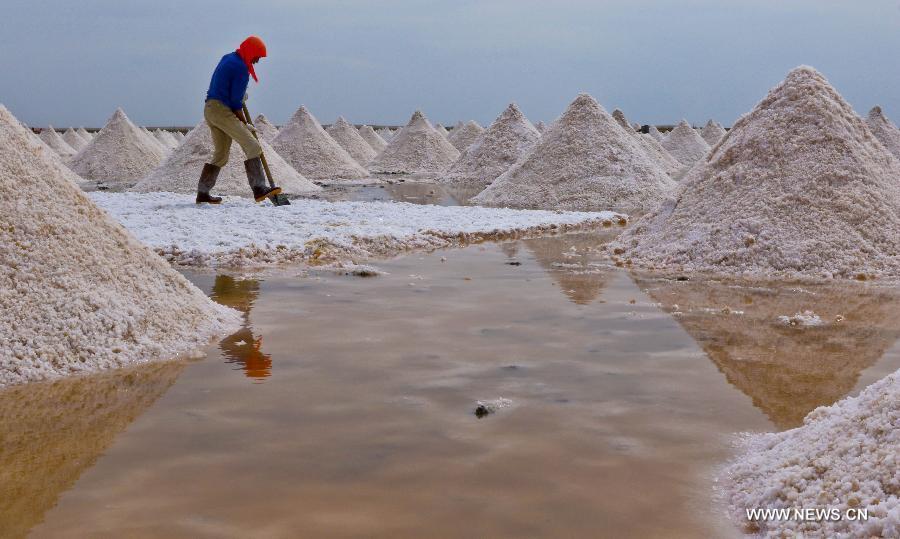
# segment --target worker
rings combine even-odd
[[[222,57],[213,73],[204,107],[204,117],[211,132],[214,150],[211,160],[203,166],[198,184],[196,203],[220,204],[223,199],[210,194],[222,167],[227,163],[232,140],[238,141],[246,157],[244,164],[249,184],[256,202],[281,194],[280,187],[268,187],[261,158],[262,148],[243,114],[243,107],[250,75],[258,83],[254,66],[260,59],[267,56],[266,46],[258,36],[251,36],[242,42],[237,50]]]

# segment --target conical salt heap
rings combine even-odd
[[[213,147],[210,129],[205,121],[201,121],[161,165],[133,187],[130,191],[141,192],[153,192],[162,191],[191,194],[196,192],[199,175],[204,164],[208,162],[213,152]],[[250,197],[252,192],[249,186],[244,165],[246,157],[238,144],[233,144],[231,150],[228,163],[221,169],[213,190],[214,194],[232,195]],[[314,184],[300,174],[282,159],[264,139],[261,144],[275,182],[287,194],[295,194],[319,191],[320,187]]]
[[[617,240],[616,250],[637,265],[669,270],[769,276],[865,278],[878,274],[900,276],[900,162],[886,150],[842,97],[811,67],[798,67],[748,114],[739,120],[709,156],[688,172],[676,199],[643,218]]]
[[[77,133],[87,142],[91,142],[89,141],[92,140],[93,136],[92,134],[82,127],[81,127],[77,129]]]
[[[376,151],[376,155],[384,150],[387,146],[387,142],[379,135],[376,132],[371,126],[363,125],[359,130],[360,136]]]
[[[485,188],[535,146],[541,136],[515,104],[510,104],[504,111],[460,156],[447,173],[439,178],[440,182],[467,188]]]
[[[676,159],[654,138],[648,134],[634,133],[641,143],[642,147],[649,157],[655,162],[673,179],[677,179],[686,168]]]
[[[492,205],[531,208],[593,211],[600,210],[640,211],[655,208],[675,186],[674,181],[654,162],[648,157],[637,138],[623,129],[590,95],[580,94],[569,106],[562,116],[549,127],[535,147],[517,163],[472,200],[477,203]]]
[[[149,137],[130,121],[120,107],[114,113],[103,128],[84,149],[72,158],[70,165],[73,170],[83,178],[101,182],[109,186],[127,188],[148,174],[162,162],[165,157],[165,152],[153,138]]]
[[[866,119],[866,122],[869,128],[875,136],[895,157],[900,158],[900,131],[895,124],[884,115],[880,106],[875,106],[870,111]]]
[[[625,130],[630,132],[633,131],[632,127],[622,111],[618,108],[613,110],[612,116],[620,126],[622,126]]]
[[[447,138],[460,152],[464,151],[467,147],[473,143],[484,130],[477,122],[470,120],[464,124],[455,128],[448,136]]]
[[[305,107],[301,106],[273,140],[272,146],[286,161],[305,177],[315,180],[356,179],[368,177],[367,171],[348,154],[331,136],[327,134],[318,121]]]
[[[652,124],[649,128],[649,135],[650,135],[656,140],[661,143],[664,138],[664,135],[653,125]]]
[[[84,139],[73,129],[69,127],[62,136],[62,139],[72,148],[77,152],[84,148],[88,142]]]
[[[419,111],[415,111],[408,123],[389,143],[386,149],[374,159],[369,166],[369,170],[374,173],[438,173],[446,171],[455,161],[459,157],[459,153],[451,143],[436,132],[423,114]]]
[[[546,129],[546,125],[543,121],[539,121],[535,126],[535,127],[538,131],[538,132],[542,134]]]
[[[278,134],[278,128],[268,120],[266,116],[262,114],[259,114],[254,121],[254,125],[259,135],[267,142],[271,144],[272,142]]]
[[[710,146],[690,124],[686,120],[682,120],[675,128],[671,130],[661,143],[664,148],[683,165],[690,166],[703,157],[708,153]]]
[[[340,118],[325,131],[344,148],[356,162],[362,165],[367,165],[375,157],[377,153],[360,135],[356,128],[342,117],[338,117]]]
[[[215,304],[160,257],[131,236],[62,175],[54,162],[34,143],[9,111],[0,105],[0,248],[0,345],[0,386],[116,367],[151,359],[167,359],[207,344],[211,336],[237,329],[241,317],[233,310]],[[49,198],[34,193],[53,193]]]
[[[147,140],[153,144],[157,145],[162,151],[164,155],[168,155],[170,149],[165,143],[161,141],[151,132],[145,127],[139,127],[140,131],[144,134]]]
[[[58,155],[64,159],[70,158],[76,154],[76,150],[67,143],[51,125],[46,128],[41,130],[39,137],[48,147],[55,151]]]
[[[449,133],[445,127],[441,124],[439,123],[434,126],[435,130],[441,135],[445,138],[449,138]]]
[[[161,130],[157,130],[152,134],[157,140],[167,151],[171,150],[178,146],[178,142],[173,138],[168,135],[168,132]]]
[[[380,136],[387,142],[391,140],[395,134],[391,129],[387,128],[381,128],[375,132]]]
[[[710,146],[714,146],[727,132],[721,124],[710,119],[700,132],[701,137]]]

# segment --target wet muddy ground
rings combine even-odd
[[[662,280],[608,267],[601,256],[602,235],[580,234],[413,255],[375,264],[388,274],[369,278],[321,273],[275,276],[188,274],[189,278],[218,301],[245,312],[246,328],[210,347],[203,359],[152,364],[124,371],[15,388],[0,396],[0,536],[75,537],[721,537],[738,536],[714,498],[714,475],[730,454],[734,433],[792,428],[814,407],[833,402],[900,368],[900,306],[895,290],[869,286],[737,286],[729,283]],[[510,405],[479,419],[474,413],[478,402],[504,398]],[[819,326],[797,325],[793,315],[810,309],[821,317]]]

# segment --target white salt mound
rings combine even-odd
[[[359,130],[360,136],[376,151],[376,155],[382,151],[387,147],[387,142],[379,135],[376,132],[371,126],[363,125]]]
[[[85,179],[101,182],[111,187],[125,188],[129,187],[148,174],[162,162],[166,153],[161,146],[152,136],[148,136],[130,121],[120,107],[114,113],[103,128],[91,141],[88,145],[72,158],[70,165],[75,172]]]
[[[64,159],[70,158],[77,153],[59,134],[51,125],[46,128],[41,130],[39,137],[44,143],[61,157]]]
[[[78,134],[82,136],[82,137],[86,142],[90,142],[91,139],[92,141],[93,135],[82,127],[81,127],[77,129]]]
[[[273,141],[272,146],[279,155],[298,172],[308,178],[315,180],[360,179],[368,176],[367,171],[358,163],[324,130],[319,122],[305,107],[301,106],[279,132]]]
[[[157,130],[152,134],[158,141],[167,151],[173,149],[178,146],[178,142],[172,137],[168,136],[168,132],[161,130]]]
[[[0,291],[0,387],[32,381],[123,366],[138,361],[170,358],[208,344],[210,337],[239,329],[242,320],[238,312],[212,302],[200,291],[91,202],[78,188],[59,174],[59,170],[6,109],[0,105]],[[34,193],[52,193],[53,197],[34,197]]]
[[[900,129],[889,119],[885,116],[880,106],[876,106],[871,109],[866,119],[867,125],[875,136],[895,157],[900,158]]]
[[[148,141],[156,145],[163,151],[163,155],[167,155],[170,149],[167,145],[162,142],[151,132],[145,127],[139,127],[140,131],[144,134]]]
[[[669,201],[621,235],[614,248],[636,265],[659,269],[798,278],[867,278],[879,275],[900,277],[900,162],[890,154],[834,88],[814,68],[797,67],[750,112],[738,120],[723,141],[687,174],[675,200]]]
[[[162,191],[178,193],[196,193],[198,179],[202,168],[211,158],[213,151],[211,132],[206,122],[201,121],[163,163],[133,187],[130,191],[139,192],[151,192]],[[287,194],[294,194],[314,192],[322,189],[295,171],[265,140],[261,140],[263,151],[275,182]],[[220,171],[213,193],[248,197],[253,196],[246,175],[244,163],[246,157],[239,145],[235,143],[232,147],[228,162]]]
[[[439,182],[468,188],[484,188],[502,174],[533,148],[541,136],[515,104],[510,104],[498,117],[460,156],[447,173],[439,178]]]
[[[535,123],[535,128],[540,132],[538,133],[542,133],[546,130],[546,125],[543,121],[539,121],[536,125]]]
[[[86,146],[88,142],[81,137],[74,129],[70,128],[65,131],[61,138],[76,152],[79,151]]]
[[[686,120],[682,120],[661,142],[662,146],[674,157],[684,165],[689,166],[702,158],[708,153],[710,146],[700,135]]]
[[[753,435],[745,441],[741,454],[729,467],[723,485],[734,519],[748,531],[767,537],[900,537],[900,370],[864,389],[858,396],[844,399],[831,406],[817,408],[808,414],[802,427],[783,432]],[[868,520],[799,520],[791,519],[748,522],[746,509],[793,509],[836,509],[844,516],[850,508],[868,511]]]
[[[355,127],[344,119],[343,117],[338,117],[340,118],[325,131],[344,148],[356,162],[362,165],[367,165],[375,157],[377,153],[361,136]]]
[[[678,179],[686,167],[676,159],[654,138],[649,134],[643,134],[635,132],[635,136],[640,140],[642,147],[649,157],[661,167],[668,175],[674,179]]]
[[[721,124],[710,119],[701,131],[700,134],[702,138],[706,141],[709,146],[714,146],[727,132]]]
[[[391,129],[387,128],[381,128],[375,132],[380,136],[387,142],[391,140],[395,134]]]
[[[665,138],[663,134],[653,125],[652,124],[649,128],[649,135],[650,135],[656,140],[661,143],[664,138]]]
[[[633,131],[632,127],[622,111],[617,108],[613,110],[612,116],[620,126],[621,126],[627,131]]]
[[[277,137],[278,129],[275,125],[271,123],[265,115],[259,114],[254,121],[254,125],[259,135],[267,142],[271,144],[273,140]]]
[[[440,134],[445,138],[449,138],[449,133],[447,129],[441,124],[437,123],[434,127],[436,131]]]
[[[477,122],[471,120],[456,128],[448,135],[447,140],[461,152],[471,145],[484,130]]]
[[[435,131],[425,116],[419,111],[415,111],[408,123],[389,143],[385,150],[374,159],[369,166],[369,170],[374,173],[404,173],[408,174],[425,173],[438,173],[446,171],[455,161],[459,157],[459,153],[451,143]]]
[[[500,206],[549,209],[586,210],[609,209],[629,212],[649,210],[657,206],[675,186],[674,182],[645,152],[638,138],[621,127],[590,95],[580,94],[569,106],[562,116],[549,126],[536,146],[513,166],[473,199],[476,203]]]

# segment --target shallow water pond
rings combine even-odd
[[[113,373],[14,388],[0,394],[0,536],[79,537],[723,537],[738,535],[713,497],[715,469],[730,456],[733,433],[791,428],[814,406],[829,404],[900,367],[900,305],[894,291],[872,287],[735,286],[727,283],[665,281],[609,267],[601,260],[598,236],[581,234],[414,255],[376,264],[388,274],[369,278],[329,274],[268,277],[188,274],[210,296],[245,313],[246,328],[209,348],[207,357],[195,361],[157,363]],[[480,419],[473,413],[478,402],[504,398],[510,404]],[[817,325],[802,325],[813,318],[793,316],[806,310],[818,315]]]

